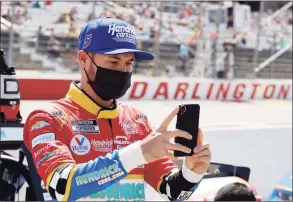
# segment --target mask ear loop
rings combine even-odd
[[[86,68],[83,68],[87,77],[88,81],[86,82],[89,84],[93,83],[95,81],[90,80],[89,76],[86,70],[84,69]],[[93,60],[92,59],[87,52],[85,52],[88,56],[93,64],[97,67],[97,66]],[[91,63],[91,65],[92,65],[92,64]]]
[[[91,81],[88,75],[86,70],[84,69],[86,68],[83,68],[85,73],[88,80],[87,83],[89,84],[93,82],[94,81]]]

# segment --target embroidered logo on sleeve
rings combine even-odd
[[[39,167],[39,165],[43,163],[45,161],[53,157],[58,155],[60,153],[58,151],[54,151],[49,153],[48,153],[43,156],[37,163],[37,167]]]
[[[49,125],[51,124],[46,121],[42,120],[40,121],[38,121],[32,126],[31,131],[32,131],[43,128],[47,126],[51,126]]]
[[[55,133],[51,133],[52,132],[48,133],[44,133],[37,136],[32,140],[32,148],[36,147],[38,144],[43,143],[50,142],[55,140]]]
[[[192,195],[193,191],[181,191],[181,192],[177,199],[180,200],[186,200]]]

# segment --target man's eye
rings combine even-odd
[[[110,61],[110,63],[115,64],[117,64],[117,61]]]

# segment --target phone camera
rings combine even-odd
[[[186,111],[186,106],[182,105],[179,106],[179,111],[181,115]]]

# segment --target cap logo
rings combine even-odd
[[[88,34],[87,36],[86,34],[84,41],[82,49],[84,49],[88,47],[90,45],[92,37],[92,34]]]
[[[112,39],[116,41],[117,42],[126,42],[136,44],[135,41],[135,28],[132,26],[126,26],[111,24],[110,26],[109,24],[108,32],[111,36],[115,36]]]

